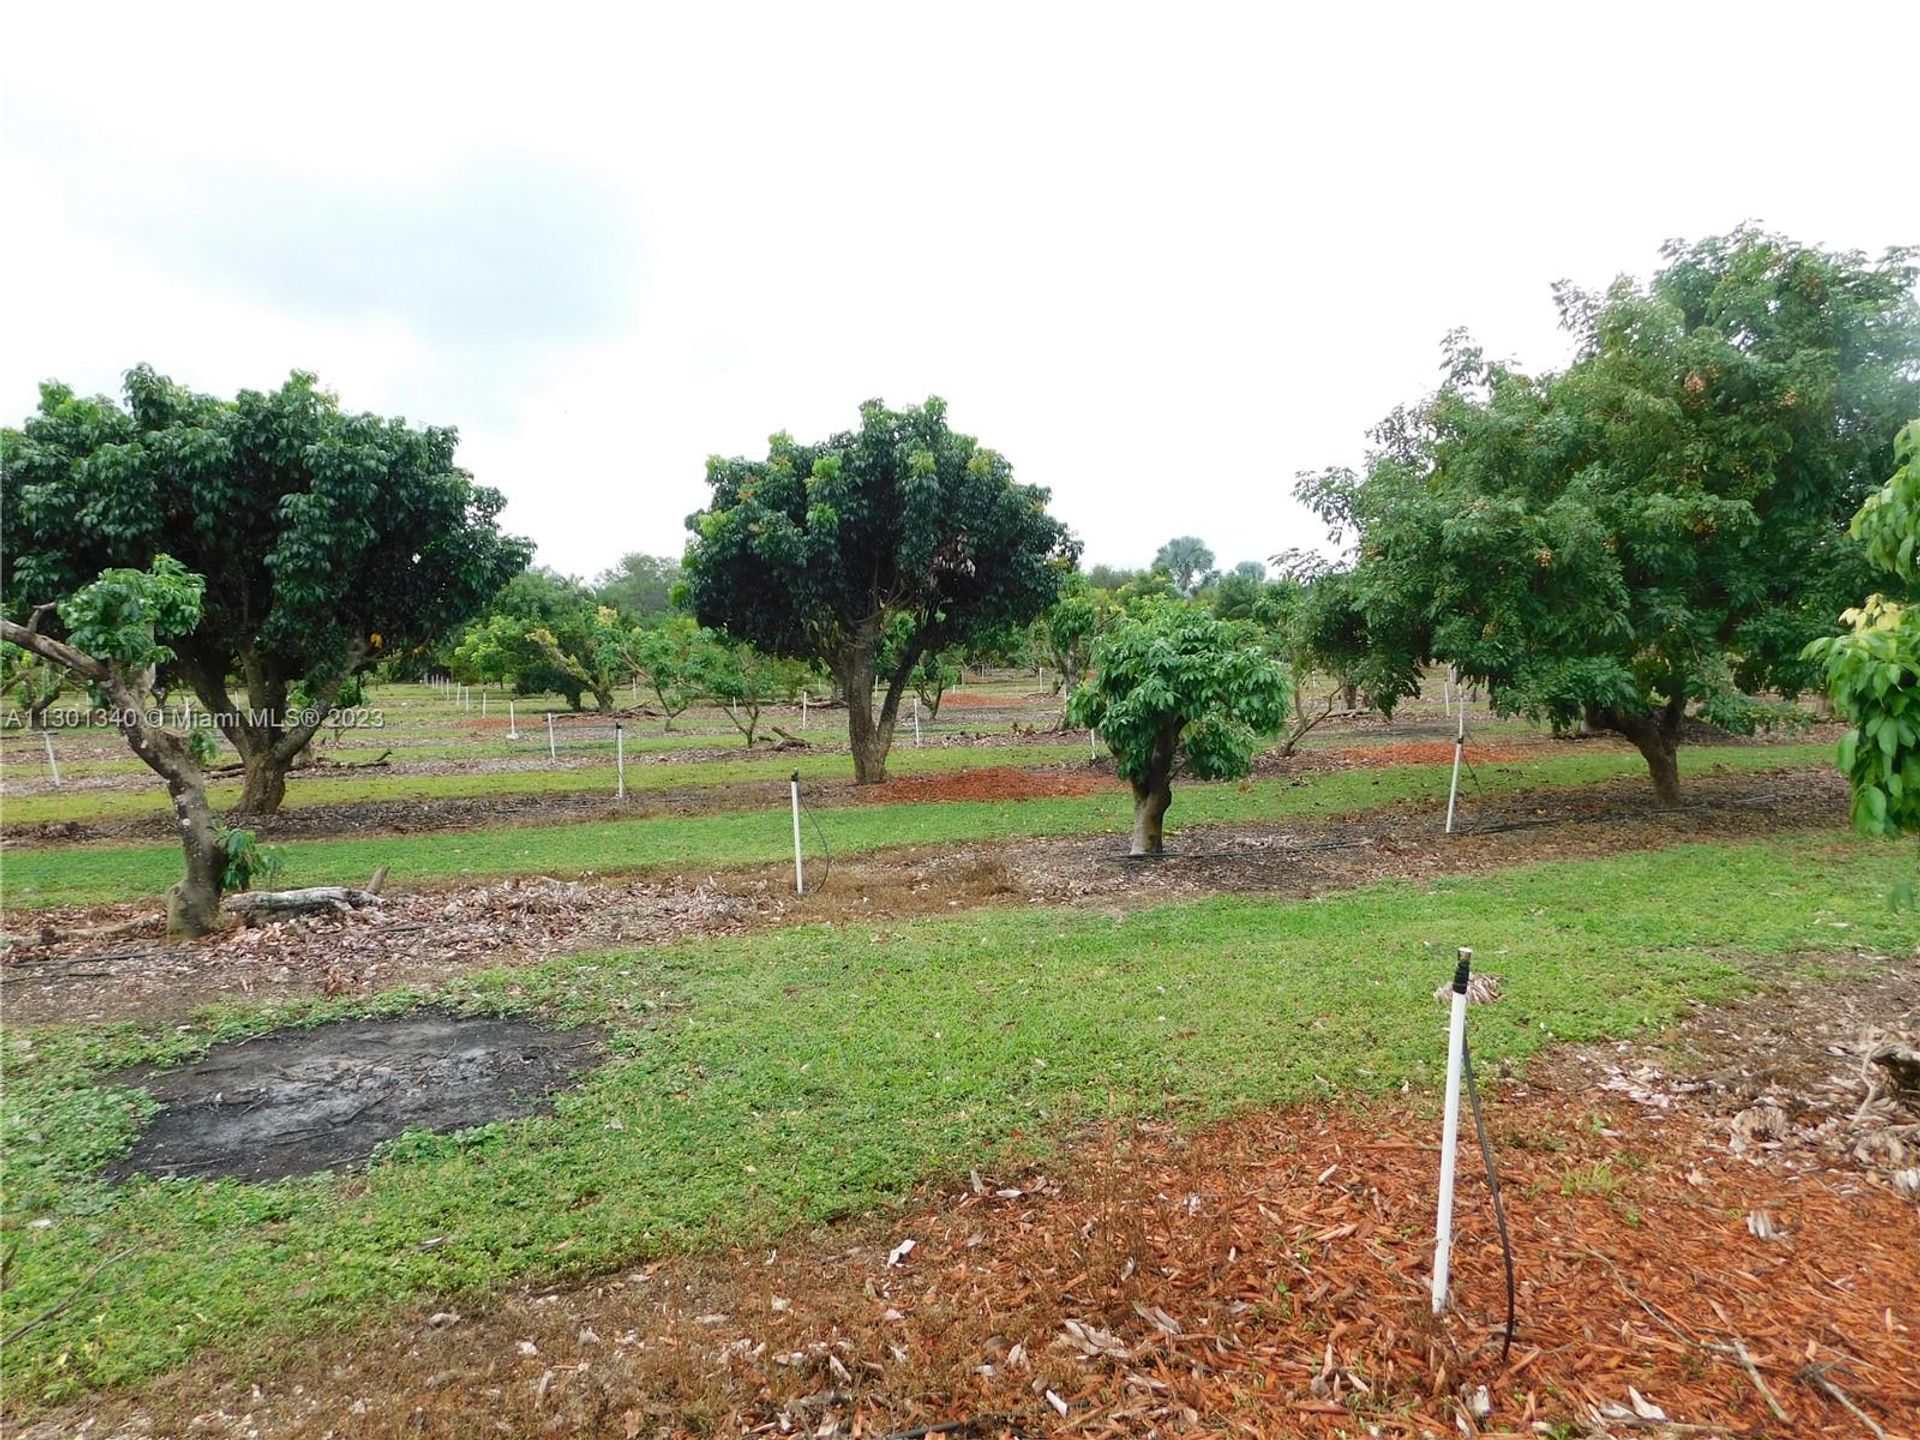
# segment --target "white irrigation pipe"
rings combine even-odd
[[[794,851],[795,885],[797,894],[804,895],[804,879],[801,828],[800,773],[796,768],[791,775],[791,799]]]
[[[483,688],[481,692],[481,715],[484,719],[487,715],[488,699],[488,692]]]
[[[1435,1254],[1432,1283],[1432,1309],[1436,1317],[1442,1313],[1447,1301],[1452,1240],[1452,1222],[1459,1122],[1459,1108],[1464,1055],[1468,989],[1472,950],[1461,946],[1452,989],[1436,1231]]]
[[[913,703],[913,717],[915,745],[918,749],[921,745],[921,727],[919,702],[916,694]]]
[[[621,722],[615,720],[614,724],[616,744],[617,799],[625,799],[627,795],[624,771],[624,731]]]
[[[801,727],[804,732],[808,727],[808,712],[809,704],[807,690],[803,687],[800,693],[802,713],[801,722]]]
[[[59,787],[62,783],[60,774],[51,740],[51,730],[42,729],[47,763],[51,775],[52,783],[55,787]]]
[[[546,715],[549,745],[550,762],[557,762],[557,753],[555,737],[553,712],[549,711]]]
[[[1450,834],[1454,833],[1455,814],[1459,782],[1463,758],[1466,729],[1465,709],[1463,704],[1459,713],[1445,828],[1445,833]]]
[[[1090,763],[1097,763],[1097,750],[1098,736],[1097,727],[1089,726],[1089,753]]]
[[[512,698],[509,698],[509,729],[507,737],[508,741],[517,741],[518,737],[515,710],[515,704]]]

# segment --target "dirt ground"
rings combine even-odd
[[[551,1031],[517,1018],[463,1017],[425,1011],[389,1018],[335,1022],[306,1029],[277,1031],[215,1046],[201,1059],[168,1070],[144,1066],[104,1077],[104,1084],[145,1087],[162,1106],[127,1155],[106,1169],[106,1178],[117,1181],[141,1173],[158,1178],[193,1177],[265,1181],[330,1169],[365,1159],[379,1143],[409,1130],[450,1131],[541,1112],[553,1092],[568,1086],[598,1057],[598,1034],[589,1030]]]
[[[1642,779],[1472,799],[1463,812],[1465,832],[1443,838],[1440,809],[1426,804],[1276,826],[1192,827],[1174,835],[1163,861],[1129,862],[1120,835],[1046,838],[900,850],[836,859],[820,890],[796,898],[787,866],[581,881],[531,877],[408,891],[401,876],[380,908],[240,929],[187,945],[163,944],[154,906],[122,905],[21,913],[0,965],[0,994],[12,1023],[174,1019],[214,1000],[364,993],[406,985],[430,988],[472,970],[531,963],[558,953],[665,942],[794,922],[866,924],[990,904],[1072,905],[1117,910],[1223,892],[1305,897],[1385,879],[1414,880],[1705,840],[1745,838],[1846,824],[1848,791],[1839,774],[1824,768],[1730,773],[1690,778],[1687,807],[1652,812]],[[90,938],[76,932],[145,920],[145,934]]]
[[[1427,1306],[1438,1124],[1431,1096],[1245,1114],[1191,1136],[1158,1124],[1086,1134],[1043,1173],[992,1167],[932,1184],[894,1214],[796,1235],[779,1245],[646,1265],[582,1288],[524,1290],[463,1315],[437,1302],[354,1336],[322,1336],[245,1377],[206,1361],[131,1406],[114,1399],[25,1436],[378,1437],[784,1435],[841,1436],[1274,1436],[1907,1437],[1920,1431],[1920,1212],[1859,1149],[1853,1113],[1885,1102],[1893,1124],[1920,1129],[1920,1097],[1878,1098],[1860,1070],[1873,1038],[1913,1026],[1920,988],[1915,962],[1877,960],[1817,979],[1783,982],[1648,1041],[1551,1051],[1520,1075],[1483,1075],[1518,1280],[1512,1348],[1503,1356],[1504,1270],[1481,1166],[1470,1150],[1463,1163],[1451,1311],[1437,1323]],[[1739,1118],[1777,1089],[1807,1099],[1795,1124],[1757,1140]]]

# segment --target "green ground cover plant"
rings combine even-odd
[[[71,1026],[8,1034],[4,1175],[12,1256],[7,1325],[61,1302],[111,1253],[84,1296],[6,1348],[9,1400],[25,1407],[141,1380],[212,1348],[246,1365],[299,1335],[369,1322],[435,1300],[476,1301],[511,1281],[586,1275],[665,1251],[760,1241],[794,1225],[885,1206],[931,1174],[1011,1169],[1084,1120],[1149,1113],[1196,1120],[1244,1106],[1438,1084],[1444,1023],[1430,993],[1463,942],[1505,981],[1503,1002],[1475,1012],[1475,1046],[1487,1067],[1553,1042],[1628,1034],[1753,985],[1756,967],[1856,948],[1907,953],[1911,923],[1886,903],[1908,862],[1893,846],[1833,831],[1779,842],[1691,846],[1413,885],[1394,882],[1306,902],[1221,897],[1114,916],[1078,911],[992,909],[886,927],[806,927],[645,951],[562,957],[537,968],[484,974],[452,987],[440,1002],[475,1012],[541,1012],[554,1022],[604,1025],[611,1057],[547,1116],[389,1143],[364,1176],[317,1176],[261,1185],[197,1181],[99,1183],[92,1171],[129,1144],[150,1105],[141,1092],[95,1085],[115,1065],[176,1059],[283,1022],[403,1010],[422,996],[223,1010],[177,1028]]]

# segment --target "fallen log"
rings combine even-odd
[[[295,890],[235,893],[226,899],[225,910],[243,921],[321,913],[344,913],[363,908],[380,906],[385,902],[374,891],[342,886],[322,886]]]

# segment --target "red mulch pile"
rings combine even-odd
[[[1052,771],[1041,772],[998,766],[973,768],[941,774],[921,774],[897,778],[880,787],[864,787],[855,794],[861,802],[889,804],[942,801],[1019,801],[1038,798],[1080,796],[1113,790],[1114,779],[1090,772]]]
[[[1403,742],[1372,744],[1345,748],[1338,753],[1352,764],[1364,767],[1410,764],[1451,764],[1454,753],[1454,741],[1407,741]],[[1495,764],[1521,761],[1539,755],[1539,746],[1528,749],[1483,745],[1469,742],[1464,755],[1469,764]]]
[[[664,1262],[586,1290],[521,1294],[488,1312],[315,1347],[308,1384],[240,1401],[250,1433],[316,1436],[1055,1435],[1435,1436],[1560,1434],[1841,1436],[1918,1434],[1920,1411],[1920,1208],[1855,1169],[1784,1170],[1728,1153],[1723,1127],[1691,1114],[1636,1105],[1581,1081],[1563,1094],[1509,1085],[1489,1101],[1518,1265],[1518,1329],[1510,1358],[1502,1361],[1503,1273],[1477,1157],[1463,1153],[1453,1312],[1438,1325],[1427,1310],[1437,1126],[1429,1099],[1267,1112],[1186,1139],[1168,1126],[1105,1136],[1064,1156],[1057,1181],[1020,1170],[920,1196],[895,1223],[830,1229],[788,1248]]]

